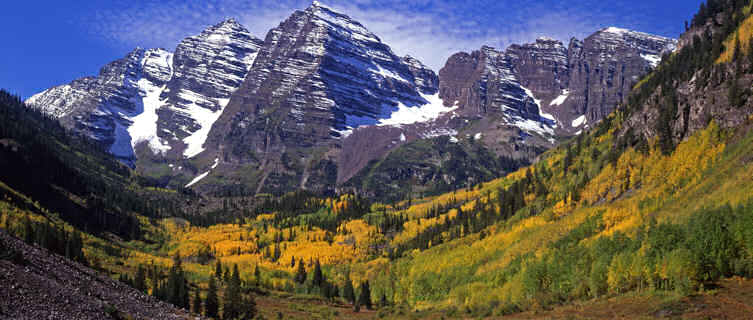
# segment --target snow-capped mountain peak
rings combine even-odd
[[[183,150],[172,157],[191,157],[199,153],[213,121],[218,117],[230,96],[240,85],[253,62],[261,41],[255,38],[234,19],[228,19],[206,29],[199,35],[187,38],[177,46],[175,54],[163,49],[135,49],[124,58],[113,62],[102,68],[98,76],[79,79],[68,84],[48,89],[28,99],[27,103],[59,119],[63,124],[82,132],[106,146],[112,153],[127,163],[134,164],[138,144],[145,143],[152,153],[166,156],[173,150]]]

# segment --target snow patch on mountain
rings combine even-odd
[[[43,113],[57,119],[66,116],[76,108],[78,101],[88,94],[75,89],[70,85],[66,84],[45,90],[32,96],[25,101],[26,104],[34,108],[38,109]]]
[[[408,124],[412,124],[420,122],[427,122],[435,119],[445,113],[457,109],[457,105],[450,107],[445,107],[443,101],[439,96],[439,93],[428,95],[421,93],[421,95],[427,102],[426,104],[414,107],[409,107],[398,101],[398,107],[396,111],[392,112],[389,118],[381,119],[378,124],[380,126],[398,126]]]
[[[645,54],[641,54],[641,57],[648,62],[653,67],[651,68],[655,68],[658,66],[662,59],[661,58],[659,55]]]
[[[571,124],[573,128],[578,127],[586,123],[587,121],[587,119],[585,115],[582,115],[573,120]]]
[[[135,149],[136,145],[142,142],[147,142],[149,147],[154,154],[163,154],[172,148],[160,139],[157,134],[157,121],[158,119],[157,110],[165,103],[159,99],[161,93],[166,87],[158,87],[146,79],[140,79],[137,83],[143,95],[142,101],[143,109],[141,113],[129,118],[131,124],[126,131],[130,137],[132,149]]]
[[[556,128],[556,118],[551,114],[544,112],[541,106],[541,100],[537,99],[536,98],[531,90],[525,87],[519,86],[524,90],[526,94],[533,99],[538,109],[540,122],[543,122],[543,126],[536,126],[541,127],[548,126],[552,128]],[[526,123],[522,125],[527,128],[530,127],[530,123]],[[518,121],[515,123],[523,123]]]
[[[542,122],[529,119],[525,119],[518,117],[512,117],[511,125],[515,126],[519,128],[524,131],[531,133],[537,133],[541,135],[548,136],[554,136],[554,129]]]
[[[662,54],[669,52],[674,52],[677,48],[678,40],[664,37],[636,31],[615,27],[609,27],[602,30],[598,33],[600,37],[614,41],[624,43],[633,48],[638,50],[641,57],[645,60],[654,68],[660,63]]]
[[[187,105],[184,111],[186,113],[193,119],[200,128],[182,140],[186,144],[186,148],[182,154],[187,158],[191,158],[206,150],[203,146],[208,136],[213,124],[218,120],[229,101],[229,99],[217,99],[220,109],[215,111],[202,107],[196,104],[195,101]]]
[[[443,136],[451,136],[451,140],[457,136],[458,132],[457,130],[449,128],[436,128],[429,131],[420,134],[421,138],[426,139],[428,139]]]
[[[563,104],[566,101],[570,94],[570,91],[566,89],[563,89],[561,95],[554,99],[550,104],[550,106],[559,106]]]

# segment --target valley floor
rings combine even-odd
[[[601,300],[590,301],[563,306],[545,311],[531,311],[504,317],[501,319],[655,319],[659,318],[680,319],[753,319],[753,280],[737,278],[723,280],[719,282],[719,287],[688,297],[646,295],[637,294]]]
[[[452,313],[429,311],[411,311],[405,307],[393,307],[378,311],[362,310],[356,314],[350,306],[324,304],[319,300],[309,300],[300,298],[277,296],[257,297],[256,301],[263,316],[267,319],[278,319],[278,313],[282,314],[284,319],[444,319],[448,318],[469,319],[640,319],[753,319],[753,279],[734,278],[721,280],[718,287],[687,297],[683,297],[670,293],[664,294],[638,293],[574,303],[545,310],[537,310],[501,316],[492,315],[480,318],[459,312]]]

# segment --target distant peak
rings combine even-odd
[[[619,34],[624,33],[631,32],[630,30],[613,26],[612,26],[602,29],[602,32],[612,33],[616,33]]]
[[[209,37],[221,35],[225,35],[237,33],[248,33],[249,31],[234,18],[230,17],[214,25],[210,26],[203,30],[201,34],[205,37]]]
[[[329,7],[325,5],[318,1],[314,0],[311,5],[310,7],[313,8],[322,8],[327,9],[332,11],[333,10]]]
[[[546,42],[553,42],[557,41],[557,40],[547,36],[541,36],[536,39],[537,41]]]
[[[241,25],[235,18],[231,17],[229,18],[227,18],[224,20],[215,25],[215,27],[232,26],[241,26]]]
[[[612,26],[600,30],[596,34],[609,34],[618,36],[623,37],[633,37],[655,39],[653,40],[661,41],[676,42],[676,40],[671,38],[666,37],[648,33],[617,27]]]

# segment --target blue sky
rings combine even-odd
[[[311,0],[215,0],[193,1],[163,0],[142,1],[128,0],[93,1],[42,1],[27,0],[4,3],[0,19],[0,33],[5,44],[0,52],[0,86],[25,97],[52,86],[62,84],[83,76],[96,75],[101,66],[124,55],[137,46],[148,48],[161,47],[172,50],[182,38],[198,33],[206,27],[229,17],[236,18],[258,37],[263,39],[267,31],[297,9],[302,9],[310,5]],[[690,20],[702,0],[611,0],[546,0],[542,1],[508,0],[447,1],[435,0],[320,0],[325,4],[358,20],[401,55],[412,54],[437,71],[453,52],[474,50],[484,44],[504,49],[512,43],[529,42],[540,36],[548,36],[565,41],[573,36],[582,38],[603,27],[615,26],[677,38],[683,30],[685,20]]]

